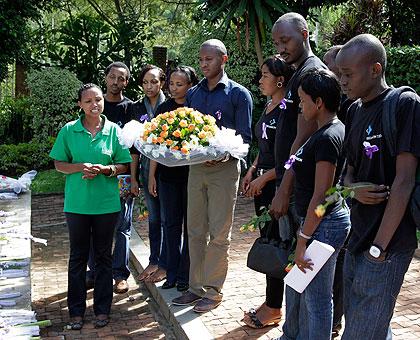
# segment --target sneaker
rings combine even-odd
[[[122,294],[126,293],[129,289],[129,286],[127,281],[123,279],[117,279],[115,283],[114,292],[117,294]]]
[[[201,300],[197,302],[193,309],[194,312],[199,313],[204,313],[212,310],[219,306],[221,303],[221,301],[218,301],[207,298],[202,298]]]
[[[188,292],[183,293],[183,295],[172,300],[172,303],[175,305],[182,306],[191,305],[200,300],[201,300],[201,297],[191,292],[187,291]]]

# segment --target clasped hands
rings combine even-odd
[[[91,179],[95,178],[98,174],[103,174],[107,170],[109,170],[109,166],[107,166],[100,164],[83,163],[82,166],[82,179]]]

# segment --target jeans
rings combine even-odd
[[[119,213],[113,213],[97,215],[89,215],[70,213],[65,214],[69,232],[70,248],[70,254],[68,272],[68,295],[67,300],[70,317],[84,316],[86,308],[86,270],[91,242],[92,241],[95,266],[94,289],[94,311],[95,315],[104,314],[108,315],[110,312],[113,294],[112,269],[112,243],[114,230]]]
[[[329,340],[331,337],[333,313],[332,292],[336,260],[339,252],[345,241],[350,229],[350,220],[349,213],[347,208],[343,208],[324,217],[313,235],[312,239],[329,244],[335,248],[335,251],[315,277],[301,295],[287,285],[286,290],[286,319],[283,328],[284,335],[280,339],[287,340],[291,339],[306,340]]]
[[[408,251],[388,253],[384,262],[377,262],[367,257],[365,253],[353,254],[349,252],[346,253],[344,266],[344,279],[345,299],[344,303],[345,329],[341,339],[346,340],[360,339],[373,340],[388,340],[392,339],[390,324],[396,301],[406,273],[414,254],[414,250],[406,250]]]
[[[152,265],[157,265],[161,268],[166,269],[166,251],[164,235],[162,228],[160,206],[159,198],[151,196],[148,190],[148,181],[150,161],[147,157],[141,156],[140,178],[143,188],[146,204],[149,214],[148,218],[150,251],[149,263]]]
[[[120,198],[121,208],[116,226],[115,238],[115,242],[113,254],[113,262],[112,266],[113,270],[113,278],[116,280],[120,279],[127,280],[130,274],[130,271],[128,266],[129,260],[129,241],[131,236],[132,218],[134,202],[134,198],[130,195],[125,198]],[[88,261],[89,270],[87,273],[87,280],[93,280],[95,271],[93,251],[93,248],[91,244],[91,248]]]
[[[187,182],[170,182],[159,179],[159,195],[161,208],[161,217],[165,238],[165,242],[167,257],[167,265],[166,269],[167,279],[168,283],[181,283],[185,284],[189,282],[189,268],[190,262],[188,248],[187,217]]]
[[[344,282],[343,271],[345,252],[345,245],[340,251],[338,255],[336,263],[336,267],[334,276],[333,291],[333,327],[336,327],[342,323],[342,319],[344,312]]]

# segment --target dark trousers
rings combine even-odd
[[[66,213],[66,218],[69,232],[70,248],[70,255],[68,271],[68,295],[67,300],[70,317],[84,316],[86,307],[86,269],[88,260],[91,241],[92,239],[95,266],[94,289],[94,311],[95,315],[104,314],[108,315],[110,312],[113,294],[112,259],[112,245],[114,230],[118,218],[119,212],[114,213],[95,215],[89,215],[70,213]]]
[[[283,279],[274,278],[266,275],[266,305],[271,308],[281,308],[283,300],[284,284]],[[255,196],[254,201],[257,216],[261,214],[260,207],[266,207],[268,210],[268,206],[272,204],[271,203],[276,191],[275,180],[273,180],[266,184],[262,191],[261,195]],[[261,231],[261,236],[266,236],[272,239],[280,239],[279,232],[278,228],[272,228],[270,235],[266,235],[267,231],[267,228],[272,221],[266,223],[264,227]]]
[[[187,182],[170,182],[159,179],[159,195],[161,210],[161,217],[165,238],[166,253],[167,257],[166,263],[167,279],[169,283],[189,283],[189,270],[190,264],[188,248],[187,215]]]
[[[344,259],[346,251],[345,246],[340,249],[337,259],[334,278],[333,287],[333,327],[336,327],[342,323],[342,319],[344,312],[344,277],[343,275]]]

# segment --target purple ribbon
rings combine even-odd
[[[286,110],[287,105],[286,107],[286,102],[284,98],[283,98],[280,103],[279,105],[280,109],[284,110],[285,108]]]
[[[221,120],[222,112],[219,110],[215,112],[215,116],[216,116],[218,120]]]
[[[285,169],[287,170],[291,168],[296,160],[296,156],[295,155],[291,155],[289,159],[286,162],[284,166]]]
[[[148,120],[148,115],[146,114],[145,114],[140,117],[140,122],[144,122]]]
[[[267,131],[267,125],[264,121],[262,124],[262,138],[264,139],[268,139],[267,133],[266,129]]]
[[[373,155],[373,153],[379,151],[379,147],[376,145],[372,145],[368,142],[364,142],[363,145],[364,145],[364,149],[365,153],[369,158],[370,159],[372,159]]]

